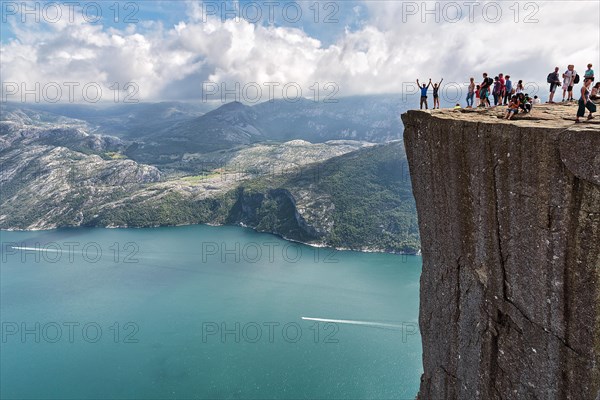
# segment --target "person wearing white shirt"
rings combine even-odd
[[[573,101],[573,89],[575,78],[577,73],[574,69],[574,65],[568,65],[568,69],[562,74],[563,80],[563,96],[562,101],[565,102],[565,95],[568,93],[567,101]]]

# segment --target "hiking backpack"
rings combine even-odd
[[[580,78],[579,74],[576,74],[573,82],[574,84],[578,84],[580,82]]]

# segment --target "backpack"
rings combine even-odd
[[[554,73],[550,73],[549,75],[548,73],[547,79],[547,83],[554,83]]]
[[[579,74],[576,74],[573,82],[574,84],[578,84],[580,82],[580,78]]]
[[[488,86],[492,86],[494,84],[494,80],[490,77],[488,77],[487,80],[487,84]]]

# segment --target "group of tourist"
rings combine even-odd
[[[536,96],[531,97],[525,92],[523,80],[513,83],[510,76],[500,73],[493,78],[484,73],[481,84],[475,84],[475,79],[471,77],[468,87],[466,101],[466,108],[481,107],[485,108],[501,105],[507,106],[506,119],[510,119],[521,110],[526,113],[530,112],[535,104],[540,104],[541,100]],[[563,91],[562,102],[575,101],[573,94],[574,86],[580,82],[580,77],[576,71],[574,65],[569,65],[561,77],[559,66],[547,76],[547,81],[550,85],[549,104],[554,104],[554,96],[558,87],[562,86]],[[589,110],[588,120],[594,118],[593,113],[597,111],[593,100],[600,99],[600,81],[592,87],[594,76],[592,64],[588,64],[583,79],[576,122],[580,122],[580,117],[585,116],[585,109]],[[421,84],[417,78],[417,84],[420,90],[420,108],[428,109],[427,92],[433,84],[434,109],[440,108],[439,93],[443,79],[438,83],[433,83],[430,78],[428,84]],[[455,109],[461,109],[460,104],[456,104]],[[490,99],[493,98],[493,106]]]

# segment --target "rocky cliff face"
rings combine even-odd
[[[424,371],[419,399],[600,399],[600,123],[574,124],[575,106],[542,106],[512,122],[499,119],[504,109],[491,111],[445,110],[431,112],[411,111],[403,115],[406,147],[419,218],[423,258],[420,321],[423,344]]]

